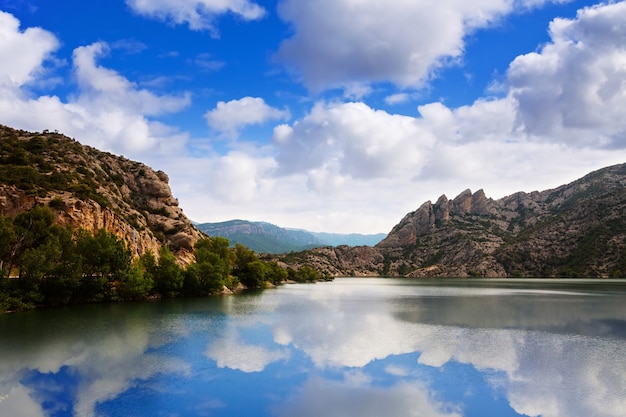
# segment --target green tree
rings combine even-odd
[[[10,271],[6,270],[9,264],[11,250],[14,244],[15,237],[15,233],[12,222],[7,217],[0,217],[0,279],[7,278]]]
[[[260,261],[254,251],[241,244],[236,244],[235,249],[235,259],[234,263],[233,274],[238,278],[241,283],[250,288],[256,288],[263,284],[266,272],[265,265],[262,261]]]
[[[151,274],[145,272],[145,268],[141,259],[140,258],[133,260],[133,261],[129,269],[123,274],[117,287],[117,294],[119,298],[124,299],[136,300],[145,298],[149,295],[153,288],[154,283]]]
[[[265,276],[268,281],[274,284],[278,284],[288,279],[288,270],[278,265],[277,261],[266,262],[266,274]]]
[[[158,263],[154,269],[153,276],[155,290],[159,293],[166,296],[176,296],[181,290],[184,282],[184,278],[181,267],[176,263],[176,259],[174,255],[168,247],[164,245],[159,249],[159,258]]]
[[[314,282],[318,280],[318,272],[312,267],[308,265],[304,265],[299,267],[295,273],[294,279],[298,282]]]
[[[77,251],[81,258],[82,266],[81,298],[85,301],[90,301],[111,299],[113,295],[113,283],[122,279],[129,268],[132,256],[121,239],[101,228],[93,236],[88,232],[83,230],[79,231],[76,241]]]
[[[224,285],[230,284],[229,278],[232,268],[232,261],[233,255],[229,248],[230,244],[228,240],[222,237],[200,239],[194,247],[195,262],[188,266],[185,274],[184,293],[188,295],[204,295],[208,293],[215,293],[221,291]]]
[[[27,249],[38,247],[46,241],[51,232],[50,228],[54,220],[54,215],[48,207],[42,206],[36,206],[30,211],[18,214],[13,221],[14,238],[11,243],[8,252],[8,266],[9,271],[15,265],[19,264],[22,255]]]

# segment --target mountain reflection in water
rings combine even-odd
[[[341,416],[464,416],[623,417],[626,409],[626,281],[403,280],[347,278],[313,285],[293,285],[231,297],[68,307],[0,316],[0,416]]]

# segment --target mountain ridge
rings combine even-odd
[[[302,229],[288,228],[283,228],[267,222],[259,222],[237,219],[222,222],[208,223],[196,223],[196,227],[210,236],[219,236],[229,239],[233,245],[239,243],[249,247],[256,252],[263,253],[278,254],[309,249],[316,247],[329,246],[337,246],[343,244],[354,246],[363,245],[374,245],[384,238],[386,234],[365,235],[361,234],[344,234],[313,232]]]
[[[619,164],[592,172],[573,182],[546,191],[518,192],[496,200],[487,197],[482,189],[474,193],[467,189],[450,201],[444,194],[434,203],[426,201],[416,210],[405,215],[384,240],[372,248],[351,248],[345,247],[316,249],[281,259],[296,266],[302,262],[314,264],[318,268],[334,275],[382,275],[420,277],[454,276],[459,277],[477,276],[490,277],[622,277],[626,275],[626,164]]]

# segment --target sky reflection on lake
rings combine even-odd
[[[473,281],[417,281],[382,279],[339,279],[332,283],[286,286],[258,293],[211,299],[167,300],[160,302],[74,307],[0,316],[0,416],[338,416],[466,416],[623,417],[626,403],[626,283],[604,285],[557,282]]]

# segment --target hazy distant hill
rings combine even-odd
[[[353,246],[367,245],[372,246],[381,241],[387,235],[383,234],[372,235],[319,233],[296,229],[288,229],[264,222],[253,222],[242,220],[232,220],[224,222],[196,224],[198,228],[210,236],[219,236],[227,238],[233,244],[240,243],[257,252],[279,254],[326,246],[348,245]]]
[[[308,264],[334,275],[369,275],[462,277],[467,276],[508,277],[626,277],[626,163],[595,171],[578,180],[551,190],[516,193],[498,200],[489,199],[482,190],[473,193],[468,189],[452,200],[443,195],[434,203],[427,201],[416,210],[406,215],[392,230],[387,237],[374,247],[354,247],[318,248],[299,254],[283,256],[281,260],[293,266]]]
[[[384,233],[374,234],[341,234],[321,232],[309,232],[319,240],[324,243],[324,246],[337,246],[341,245],[356,246],[375,246],[388,235]]]

